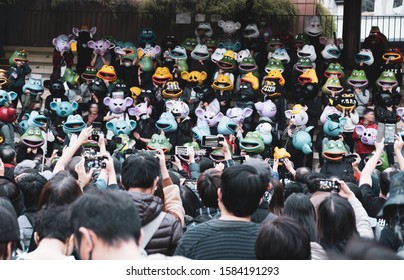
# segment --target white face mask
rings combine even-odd
[[[141,117],[142,120],[144,120],[148,119],[149,116],[145,114],[144,113]]]
[[[130,67],[132,65],[131,62],[126,62],[124,63],[125,67]]]

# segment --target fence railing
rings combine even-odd
[[[176,14],[147,14],[134,11],[120,12],[105,11],[101,12],[87,11],[34,10],[26,10],[10,7],[0,9],[0,45],[15,45],[20,44],[30,46],[51,46],[52,39],[60,34],[68,34],[72,32],[72,27],[79,27],[84,25],[97,27],[96,38],[108,35],[113,37],[117,40],[137,41],[137,37],[143,27],[151,27],[156,33],[158,38],[162,39],[168,34],[176,35],[180,42],[187,37],[194,37],[194,30],[197,24],[193,17],[190,24],[176,24]],[[392,41],[399,42],[404,41],[404,16],[362,16],[361,40],[368,36],[371,26],[378,25],[381,31]],[[300,15],[288,16],[267,16],[273,33],[288,31],[294,34],[303,32],[305,21],[310,16]],[[322,16],[321,21],[326,36],[331,36],[335,31],[338,37],[342,37],[343,23],[343,16]],[[222,33],[217,24],[217,15],[206,15],[206,21],[216,20],[211,22],[214,32],[214,37],[218,37]],[[228,16],[223,15],[222,19],[232,19]]]

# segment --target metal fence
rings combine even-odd
[[[136,41],[139,33],[145,27],[151,27],[156,33],[158,38],[163,38],[168,34],[174,34],[180,42],[187,37],[194,37],[194,30],[197,24],[193,15],[191,15],[191,24],[176,24],[176,14],[151,14],[140,13],[135,10],[120,12],[105,11],[101,12],[73,10],[69,11],[53,10],[26,10],[3,6],[0,12],[0,45],[51,46],[52,39],[60,34],[68,34],[72,32],[72,27],[79,27],[84,25],[97,27],[96,38],[108,35],[118,40]],[[361,41],[367,36],[372,26],[378,25],[383,33],[392,41],[404,41],[402,33],[404,29],[404,16],[362,16]],[[288,31],[294,34],[303,32],[305,21],[309,16],[299,15],[297,16],[267,16],[271,28],[274,33]],[[343,16],[324,16],[320,19],[326,36],[332,36],[332,32],[336,32],[338,37],[342,37]],[[216,22],[219,18],[231,20],[230,16],[207,15],[205,20],[210,22],[214,30],[214,37],[220,36],[221,32]]]

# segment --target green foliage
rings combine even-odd
[[[316,14],[321,16],[321,24],[323,28],[323,32],[326,37],[328,38],[333,36],[333,32],[337,31],[336,30],[336,24],[335,20],[333,16],[329,11],[329,10],[324,7],[321,3],[317,3],[316,8]]]
[[[187,12],[211,14],[233,15],[245,7],[246,0],[170,0],[145,0],[143,6],[143,11],[151,14],[166,13],[176,13]],[[297,12],[295,6],[288,0],[255,0],[254,3],[253,12],[257,14],[275,15],[295,15]]]

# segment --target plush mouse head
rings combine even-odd
[[[166,107],[168,112],[170,112],[175,116],[173,117],[184,119],[188,117],[189,113],[190,112],[189,107],[185,102],[181,101],[173,101],[171,100],[166,102]]]
[[[27,55],[26,51],[24,49],[20,49],[15,51],[14,52],[9,59],[9,64],[14,67],[16,67],[18,63],[18,65],[24,64],[28,62]]]
[[[226,113],[226,116],[233,120],[236,124],[242,124],[246,118],[250,117],[252,115],[253,111],[251,108],[245,108],[243,109],[236,107],[232,108],[229,108]]]
[[[205,81],[207,77],[207,73],[203,71],[202,72],[196,71],[189,72],[185,71],[181,73],[181,78],[189,83],[191,86],[202,85],[204,81]]]
[[[72,115],[68,116],[67,120],[64,122],[63,126],[63,130],[66,134],[73,133],[78,133],[82,131],[87,126],[83,119],[80,115],[76,114],[77,115]]]
[[[211,106],[206,110],[205,110],[199,107],[195,110],[195,114],[199,119],[204,120],[206,121],[209,127],[215,127],[219,122],[223,116],[223,115],[220,111],[220,105],[216,98],[209,106]],[[214,106],[211,105],[215,104],[214,105]]]
[[[67,101],[63,101],[61,102],[51,102],[50,105],[51,110],[55,111],[58,116],[62,118],[66,118],[74,113],[78,108],[78,104],[77,102],[73,102],[71,103]]]
[[[168,81],[173,80],[173,77],[170,71],[167,67],[158,67],[152,77],[153,83],[160,87],[164,87],[162,86]]]
[[[157,120],[155,125],[156,127],[159,131],[162,130],[166,133],[170,133],[176,131],[178,127],[178,125],[173,114],[170,112],[166,112],[162,113],[159,119],[160,120]]]
[[[103,65],[99,71],[97,72],[96,76],[101,79],[108,82],[114,82],[117,80],[117,76],[115,70],[116,69],[112,66],[107,65]]]
[[[53,39],[52,42],[57,52],[66,52],[70,51],[71,47],[70,46],[72,42],[75,42],[73,33],[68,36],[64,34],[62,34]]]
[[[323,126],[323,130],[324,134],[328,137],[335,138],[342,134],[344,125],[346,124],[347,119],[343,117],[338,114],[327,115],[327,120],[324,124]]]
[[[275,104],[270,100],[266,100],[265,102],[259,102],[255,103],[255,107],[261,119],[262,118],[270,119],[272,118],[276,115],[277,111],[277,108]]]
[[[9,107],[9,106],[11,102],[12,101],[17,98],[17,93],[16,93],[13,91],[6,92],[5,90],[0,90],[0,106],[4,106]]]
[[[42,76],[38,74],[31,74],[31,76],[26,82],[22,89],[23,93],[24,92],[27,90],[29,90],[31,95],[35,96],[38,94],[39,94],[43,93],[44,89],[43,85],[42,84],[42,79],[41,81]]]
[[[355,127],[355,131],[360,137],[361,142],[366,145],[374,145],[376,141],[377,135],[377,129],[373,128],[366,128],[362,125],[358,125]]]
[[[150,116],[152,112],[152,107],[150,106],[149,105],[147,101],[144,102],[139,104],[138,104],[134,107],[128,109],[128,111],[129,115],[134,116],[141,119],[148,119]]]
[[[137,49],[138,53],[138,56],[147,55],[151,57],[154,61],[157,58],[161,51],[161,47],[157,45],[153,47],[149,45],[150,46],[148,46],[144,48],[139,48]]]
[[[231,35],[235,33],[235,32],[241,28],[241,24],[238,22],[230,21],[232,20],[226,21],[221,20],[218,22],[218,26],[222,29],[225,34]]]
[[[313,37],[319,36],[322,32],[323,31],[322,28],[320,19],[318,16],[309,17],[305,25],[304,31],[308,36]]]
[[[110,121],[106,123],[106,128],[111,131],[112,131],[115,136],[122,135],[122,134],[127,135],[129,135],[131,131],[135,129],[137,124],[136,121],[132,120],[129,121],[125,120],[119,120],[115,121]]]
[[[289,110],[285,111],[285,116],[292,121],[294,125],[298,126],[302,125],[306,125],[308,121],[308,114],[307,114],[305,109],[302,105],[298,104],[297,104],[291,109],[293,110]]]
[[[214,90],[223,91],[229,91],[233,90],[234,86],[233,82],[234,82],[229,74],[227,73],[224,74],[220,73],[214,81],[212,85],[212,87]]]
[[[246,49],[244,50],[239,51],[236,55],[236,59],[237,63],[241,63],[241,62],[244,58],[251,57],[251,53],[250,50]]]
[[[77,42],[80,45],[84,48],[88,47],[87,46],[87,42],[92,39],[97,30],[97,28],[95,27],[90,28],[84,25],[79,29],[73,26],[72,31],[75,36],[76,36]]]
[[[111,42],[108,40],[104,40],[103,39],[96,41],[90,40],[87,44],[92,50],[93,48],[93,53],[98,55],[101,54],[105,54],[109,52],[109,49],[111,45]]]
[[[118,96],[109,97],[105,97],[103,102],[105,106],[109,107],[109,109],[112,113],[117,114],[123,114],[128,107],[132,106],[134,100],[130,97],[123,98],[125,97],[122,95],[116,95]]]

